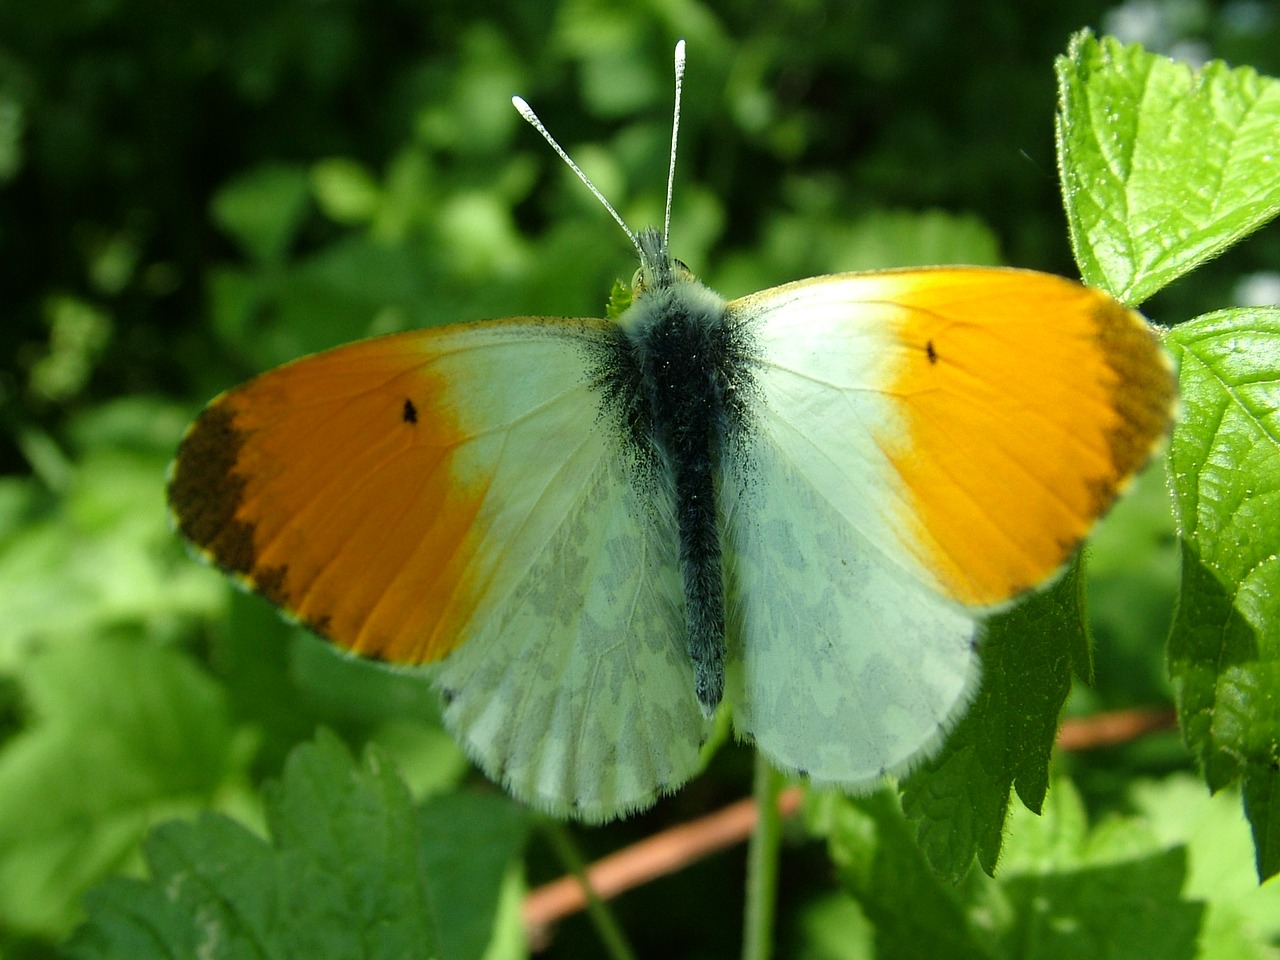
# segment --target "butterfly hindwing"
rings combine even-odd
[[[440,664],[439,680],[446,696],[446,719],[467,738],[472,754],[486,771],[522,797],[550,811],[598,822],[643,806],[687,780],[697,767],[707,725],[694,694],[694,677],[686,646],[674,529],[663,522],[653,526],[636,520],[649,517],[647,506],[634,501],[634,490],[616,458],[601,458],[559,530],[479,635]]]
[[[368,340],[296,361],[220,396],[201,414],[182,443],[170,481],[170,500],[178,526],[208,557],[322,635],[348,650],[395,664],[430,664],[445,697],[445,719],[483,769],[517,795],[547,810],[597,821],[646,805],[693,774],[707,724],[693,694],[692,671],[682,644],[682,599],[671,515],[638,478],[637,452],[601,392],[617,327],[604,321],[539,319],[467,324]]]
[[[978,674],[975,618],[887,561],[877,545],[848,523],[814,484],[785,459],[775,438],[757,433],[750,453],[729,460],[739,466],[726,481],[730,598],[729,697],[734,705],[735,723],[779,769],[808,774],[814,782],[864,790],[875,785],[885,773],[900,772],[943,735],[974,693]]]

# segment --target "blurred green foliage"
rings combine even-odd
[[[436,719],[434,695],[419,681],[342,658],[186,557],[164,524],[163,469],[191,412],[220,390],[280,361],[368,334],[467,319],[522,314],[603,315],[612,282],[633,270],[625,238],[509,106],[522,93],[633,226],[660,221],[668,140],[671,45],[682,35],[690,50],[673,229],[675,253],[727,296],[826,271],[949,261],[996,262],[1075,273],[1055,168],[1053,60],[1080,26],[1121,30],[1165,53],[1221,57],[1280,74],[1280,14],[1266,2],[1011,2],[696,2],[425,3],[402,0],[210,0],[194,5],[141,0],[11,1],[0,9],[0,585],[0,957],[47,957],[83,917],[83,892],[116,871],[171,880],[221,830],[265,863],[292,857],[287,822],[307,804],[303,771],[315,767],[392,798],[401,842],[412,842],[459,782],[483,790]],[[985,956],[1031,956],[1017,944],[1061,940],[1046,956],[1084,955],[1081,938],[1122,920],[1119,903],[1087,873],[1124,861],[1123,883],[1151,894],[1130,910],[1164,953],[1116,952],[1113,956],[1266,956],[1276,937],[1274,888],[1248,885],[1248,833],[1234,795],[1214,797],[1172,772],[1192,765],[1174,735],[1056,761],[1047,817],[1038,822],[1016,805],[997,881],[970,872],[957,888],[941,882],[883,798],[837,802],[796,834],[783,865],[781,939],[791,956],[913,956],[912,919],[960,918],[948,948]],[[1176,543],[1158,471],[1151,472],[1095,540],[1089,572],[1095,631],[1095,686],[1076,690],[1067,712],[1170,702],[1162,648],[1178,587]],[[616,910],[643,955],[725,956],[737,950],[742,858],[729,853],[621,899]],[[1273,227],[1154,297],[1145,310],[1167,326],[1231,302],[1243,276],[1265,281],[1280,269],[1280,237]],[[579,837],[592,856],[747,792],[749,753],[731,745],[719,752],[707,774],[647,815]],[[133,936],[111,907],[133,881],[115,881],[94,895],[96,928],[77,939],[79,956],[106,955],[110,936]],[[286,768],[286,756],[321,725],[372,751],[359,766],[325,738]],[[594,934],[576,919],[558,931],[552,955],[596,954]],[[528,883],[555,877],[564,868],[535,840],[523,859]],[[332,829],[360,830],[359,803],[342,801],[315,810]],[[521,878],[511,871],[501,904],[476,906],[512,930]],[[1097,925],[1071,937],[1043,916],[1044,903]],[[484,809],[506,845],[524,837],[510,809]],[[463,822],[448,871],[486,845]],[[139,847],[154,823],[212,810],[196,827],[168,827]],[[419,808],[417,821],[377,757],[394,763]],[[471,927],[444,945],[454,956],[475,955]],[[473,879],[504,873],[490,858]]]

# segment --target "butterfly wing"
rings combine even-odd
[[[168,491],[178,528],[212,560],[317,632],[354,653],[396,664],[430,664],[444,696],[446,722],[487,774],[541,809],[599,821],[644,805],[693,774],[705,728],[683,642],[682,598],[671,513],[642,495],[630,472],[630,451],[601,390],[616,327],[604,321],[537,319],[460,325],[363,341],[289,364],[219,396],[198,418],[181,444]]]
[[[758,439],[750,458],[730,457],[738,466],[726,491],[729,568],[729,646],[726,682],[737,725],[778,768],[807,774],[815,783],[855,788],[871,786],[887,772],[900,771],[912,758],[938,740],[971,698],[978,675],[975,617],[920,583],[886,557],[877,544],[862,534],[772,439]]]
[[[726,533],[735,558],[736,701],[740,726],[782,767],[807,770],[816,780],[859,786],[906,767],[936,743],[970,697],[976,675],[973,641],[980,616],[1052,577],[1114,498],[1160,444],[1169,426],[1176,397],[1170,364],[1141,317],[1098,292],[1053,276],[1014,270],[939,268],[824,277],[776,288],[729,303],[730,318],[755,352],[756,417],[728,461],[723,498],[730,506]]]

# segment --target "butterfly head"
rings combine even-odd
[[[635,239],[640,259],[640,265],[632,279],[632,300],[639,300],[656,292],[668,289],[679,283],[696,282],[696,277],[684,263],[671,257],[665,235],[653,227],[641,231]]]

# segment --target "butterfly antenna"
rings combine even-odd
[[[676,44],[674,58],[675,92],[670,159],[665,211],[664,232],[664,242],[669,244],[670,229],[676,161],[679,123],[680,119],[682,90],[685,65],[685,42],[682,38]]]
[[[524,119],[535,128],[606,209],[620,226],[643,259],[643,254],[637,237],[601,192],[553,137],[525,100],[518,96],[512,96],[512,103]]]

